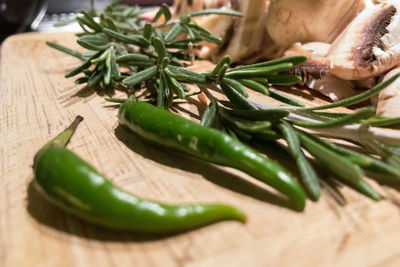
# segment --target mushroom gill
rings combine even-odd
[[[355,95],[354,86],[352,82],[345,80],[339,78],[330,73],[330,60],[326,56],[328,50],[330,46],[329,44],[320,42],[314,42],[301,45],[300,43],[296,43],[289,49],[284,54],[286,57],[298,55],[306,55],[308,59],[303,63],[296,66],[289,71],[290,74],[298,75],[302,77],[302,85],[319,92],[329,97],[332,101],[336,101]]]
[[[327,55],[331,60],[331,72],[338,77],[348,80],[355,80],[378,76],[392,68],[400,63],[400,2],[394,0],[390,1],[385,1],[380,4],[371,6],[359,14],[353,21],[333,43]]]

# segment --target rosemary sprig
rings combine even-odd
[[[201,125],[209,127],[214,127],[246,142],[266,140],[282,143],[283,139],[288,152],[294,160],[299,171],[299,176],[312,199],[317,200],[320,195],[320,184],[319,175],[305,154],[310,154],[335,177],[362,193],[375,200],[380,200],[380,196],[364,179],[364,170],[380,175],[390,176],[400,181],[400,134],[386,131],[376,127],[399,127],[400,118],[383,118],[374,115],[375,111],[374,107],[367,107],[352,114],[333,112],[316,112],[320,110],[351,105],[366,100],[384,88],[400,76],[396,75],[365,92],[350,98],[330,104],[313,107],[307,107],[297,100],[270,88],[273,85],[291,85],[300,81],[301,77],[281,73],[308,59],[304,56],[297,56],[278,59],[232,68],[229,56],[222,57],[212,70],[200,74],[187,68],[196,57],[194,53],[199,43],[205,41],[219,44],[221,39],[195,23],[191,18],[212,14],[235,16],[241,16],[239,12],[227,10],[205,10],[191,13],[177,19],[173,19],[167,5],[162,5],[151,22],[146,22],[142,16],[143,10],[136,6],[129,6],[116,3],[109,6],[101,13],[93,9],[89,12],[81,11],[76,20],[84,31],[78,34],[78,44],[89,51],[83,54],[54,43],[46,43],[51,47],[83,60],[81,64],[67,73],[66,78],[81,74],[76,83],[95,87],[124,88],[129,98],[106,98],[109,102],[123,103],[144,88],[148,89],[149,95],[137,101],[148,101],[162,108],[169,108],[175,101],[197,93],[188,93],[185,83],[198,85],[211,101],[201,119]],[[249,99],[247,89],[255,91],[282,102],[284,106],[266,106]],[[337,140],[352,140],[361,153],[319,138],[326,135]],[[208,92],[207,87],[219,88],[230,101],[224,102],[215,98]]]

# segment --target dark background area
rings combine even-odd
[[[87,10],[90,8],[90,0],[0,0],[0,42],[8,36],[12,34],[33,30],[37,31],[41,31],[41,22],[63,18],[60,14],[67,14],[74,13],[82,9]],[[123,0],[122,3],[133,5],[139,5],[145,7],[157,6],[166,3],[172,5],[174,0]],[[95,8],[102,11],[105,7],[114,2],[113,0],[95,0]]]
[[[73,12],[80,9],[88,9],[90,5],[90,1],[88,0],[49,0],[48,10],[47,14],[62,13],[68,13]],[[163,3],[172,4],[174,0],[124,0],[123,3],[134,5],[147,6],[154,6],[159,5]],[[111,0],[95,0],[95,7],[98,9],[104,9],[108,5],[114,1]]]

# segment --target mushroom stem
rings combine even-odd
[[[376,114],[380,116],[391,117],[400,117],[400,111],[399,107],[400,101],[400,81],[396,80],[379,93],[377,104]],[[400,66],[387,73],[382,80],[386,80],[394,75],[400,72]]]

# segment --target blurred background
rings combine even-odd
[[[62,31],[76,31],[80,29],[77,24],[73,24],[63,27],[53,28],[54,23],[58,20],[73,17],[77,11],[83,9],[88,10],[90,7],[90,0],[0,0],[0,41],[4,40],[8,35],[29,31],[49,32]],[[174,0],[123,0],[122,3],[133,5],[139,5],[144,7],[148,7],[160,5],[162,3],[172,4]],[[101,10],[114,1],[112,0],[95,0],[94,3],[96,9]]]
[[[48,14],[66,13],[73,12],[80,9],[89,9],[90,5],[90,0],[48,0]],[[160,3],[165,3],[172,4],[173,0],[164,0],[166,1],[158,0],[124,0],[120,2],[127,4],[145,6],[154,6],[162,4]],[[105,8],[105,7],[113,2],[112,0],[95,0],[95,7],[101,10]],[[17,0],[12,0],[15,1]]]

